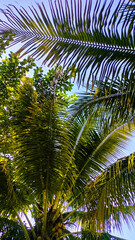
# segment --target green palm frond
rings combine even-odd
[[[110,131],[110,134],[106,132],[103,133],[99,132],[97,134],[97,131],[88,132],[88,134],[84,141],[81,140],[81,141],[78,145],[75,155],[76,162],[77,166],[79,169],[79,181],[87,181],[88,183],[88,179],[94,177],[102,171],[106,164],[109,164],[111,158],[114,159],[114,156],[118,155],[118,152],[124,152],[124,148],[121,143],[121,142],[125,141],[126,143],[126,137],[124,134],[126,135],[126,131],[120,129],[118,130]],[[129,133],[127,131],[127,135],[127,137]],[[115,149],[116,151],[114,154]]]
[[[1,10],[7,18],[7,22],[2,21],[0,25],[0,31],[2,35],[6,31],[12,30],[13,34],[15,34],[14,39],[11,45],[22,42],[23,46],[17,51],[22,53],[23,55],[28,54],[38,59],[43,58],[43,63],[49,62],[49,67],[57,62],[60,64],[63,62],[65,66],[71,66],[71,64],[78,69],[78,73],[79,85],[86,77],[88,85],[90,78],[94,79],[98,76],[100,80],[102,80],[107,77],[113,78],[120,74],[122,78],[126,75],[129,80],[134,71],[135,57],[134,21],[133,24],[129,24],[129,17],[122,24],[121,20],[124,13],[120,11],[125,2],[120,0],[113,11],[111,11],[115,0],[106,1],[102,4],[100,0],[95,1],[94,6],[92,0],[88,0],[83,5],[81,0],[72,1],[69,4],[69,1],[65,0],[65,8],[62,0],[57,0],[53,5],[52,0],[49,0],[51,18],[48,14],[44,4],[41,5],[37,4],[37,7],[30,8],[30,15],[23,7],[19,10],[14,6],[9,7],[5,10]]]
[[[107,79],[106,81],[102,82],[97,82],[97,83],[92,91],[90,89],[90,93],[81,93],[77,100],[70,108],[71,114],[73,115],[72,118],[74,118],[80,115],[81,114],[89,115],[93,108],[93,114],[94,112],[98,114],[100,113],[101,123],[102,123],[104,117],[106,116],[106,121],[117,122],[117,121],[125,123],[126,121],[130,121],[134,116],[135,102],[134,94],[135,92],[134,79],[129,80],[131,81],[125,80],[121,80],[118,78],[111,80]]]
[[[105,119],[102,123],[102,125],[99,125],[100,121],[99,123],[100,117],[98,120],[98,116],[97,114],[95,115],[91,113],[88,117],[84,115],[79,118],[79,116],[76,120],[75,118],[71,126],[70,130],[72,134],[72,139],[74,148],[73,149],[76,164],[78,164],[79,158],[82,164],[82,167],[85,161],[86,164],[87,160],[85,160],[90,158],[91,165],[93,156],[97,162],[100,164],[96,167],[98,172],[98,166],[100,166],[99,169],[106,162],[106,157],[109,152],[109,148],[111,152],[109,153],[114,152],[115,146],[116,146],[120,147],[120,143],[124,141],[126,142],[134,132],[134,124],[131,124],[132,131],[131,133],[126,123],[125,126],[116,124],[112,125],[113,124],[109,121],[107,125],[106,122],[106,117],[105,115]],[[82,168],[78,166],[79,170]],[[124,145],[123,147],[123,152],[124,150]],[[104,160],[100,158],[102,158],[103,156]],[[99,155],[99,160],[98,157],[98,153]],[[83,159],[84,157],[84,162],[83,163]],[[106,144],[107,141],[107,146]]]
[[[0,188],[0,214],[1,212],[3,216],[7,214],[13,214],[14,216],[14,211],[15,209],[19,211],[23,208],[25,209],[25,207],[30,205],[33,201],[32,199],[34,199],[35,195],[29,187],[21,181],[20,180],[17,176],[16,173],[15,165],[12,163],[13,159],[12,160],[2,156],[0,156],[0,183],[1,181]]]
[[[134,204],[135,194],[134,163],[134,154],[129,155],[131,156],[124,157],[118,160],[101,173],[94,181],[89,184],[87,191],[87,201],[88,213],[87,217],[93,220],[92,224],[98,223],[98,228],[104,229],[109,226],[110,226],[110,222],[118,228],[122,227],[121,226],[121,220],[122,218],[127,222],[132,219],[134,219]]]
[[[18,172],[18,176],[34,190],[40,193],[47,187],[49,192],[51,194],[56,194],[59,189],[61,182],[66,171],[69,166],[70,151],[69,149],[69,137],[67,133],[66,126],[64,119],[60,119],[58,112],[58,107],[56,102],[50,97],[44,97],[41,102],[38,102],[37,94],[32,85],[28,80],[22,84],[18,90],[18,98],[16,103],[12,121],[15,131],[15,137],[18,144],[16,148],[15,162],[17,167]],[[74,175],[76,171],[72,161],[72,167],[69,172],[68,178],[65,187],[65,191],[74,179]],[[63,158],[65,160],[63,163]],[[47,186],[47,181],[49,185]]]
[[[14,185],[12,175],[12,173],[11,173],[13,169],[11,165],[8,160],[4,157],[0,156],[0,183],[1,181],[0,188],[0,213],[5,211],[7,214],[7,212],[11,212],[13,210],[13,206],[16,207],[16,203],[18,202],[18,206],[19,205],[19,201],[17,201],[17,195],[15,194],[14,189]]]
[[[125,126],[119,124],[114,121],[113,125],[111,121],[106,122],[107,115],[105,115],[101,126],[100,121],[100,112],[95,114],[94,112],[90,110],[89,115],[85,114],[81,114],[74,119],[70,123],[69,131],[72,133],[70,142],[72,143],[71,147],[72,151],[71,152],[71,157],[74,161],[78,171],[77,175],[75,178],[75,182],[72,186],[76,196],[78,195],[78,190],[83,192],[85,187],[89,181],[103,171],[106,165],[110,164],[112,160],[113,162],[125,152],[125,147],[130,137],[134,132],[134,126],[132,123],[131,126],[132,131],[131,133],[126,123]],[[81,198],[81,194],[76,200],[76,203]]]

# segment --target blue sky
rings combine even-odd
[[[22,6],[27,9],[29,8],[27,7],[32,5],[36,6],[36,2],[40,3],[43,2],[48,10],[49,8],[48,1],[46,0],[36,0],[38,1],[30,0],[0,0],[0,8],[7,8],[5,7],[9,4],[12,4],[19,8],[21,6]],[[130,227],[128,227],[124,222],[123,224],[123,230],[120,234],[118,231],[114,230],[113,229],[112,234],[116,235],[117,236],[122,237],[128,240],[134,240],[135,238],[135,223],[132,223]],[[130,153],[135,151],[134,148],[134,139],[132,139],[127,146],[127,153]],[[45,73],[48,69],[47,66],[44,66]],[[75,92],[79,90],[78,89],[77,87],[74,87],[74,90]],[[117,4],[118,0],[114,0],[115,4]],[[16,50],[15,46],[13,49],[12,47],[12,51],[14,51]],[[41,61],[37,63],[39,64],[37,65],[41,65]],[[2,15],[0,12],[0,19]],[[83,2],[86,0],[82,0]],[[95,0],[92,1],[95,2]]]

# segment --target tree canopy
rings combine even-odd
[[[118,2],[113,11],[114,0],[102,1],[96,0],[93,7],[93,0],[88,0],[83,4],[81,0],[65,0],[65,7],[62,0],[53,1],[49,0],[51,15],[49,15],[44,4],[31,7],[29,14],[23,7],[19,10],[14,6],[9,6],[6,10],[2,10],[8,21],[0,21],[0,54],[6,48],[22,41],[22,46],[15,54],[11,54],[0,62],[0,184],[0,238],[5,239],[29,239],[45,240],[68,239],[74,240],[83,239],[97,240],[110,239],[120,239],[110,235],[110,228],[114,226],[121,229],[122,219],[128,223],[134,218],[135,185],[134,170],[134,153],[126,157],[125,149],[128,141],[134,133],[134,110],[135,106],[134,65],[135,61],[134,52],[134,0],[127,2],[123,0]],[[72,90],[72,78],[77,78],[79,85],[86,83],[87,92],[79,95],[68,96],[67,92]],[[49,62],[50,66],[58,64],[45,75],[41,66],[37,67],[31,57],[43,58],[43,63]],[[80,224],[80,230],[73,231],[73,226]],[[27,59],[20,59],[20,55],[29,55]],[[27,224],[24,223],[21,214],[25,217]],[[31,68],[33,72],[27,75]],[[123,158],[120,153],[125,153]]]
[[[72,86],[71,79],[71,73],[59,67],[49,70],[48,74],[44,75],[42,68],[36,67],[34,63],[30,58],[20,61],[12,52],[8,58],[3,59],[0,65],[1,81],[0,140],[0,181],[2,184],[0,188],[1,230],[3,239],[8,239],[9,233],[10,236],[23,238],[24,234],[26,239],[53,239],[64,238],[71,239],[82,239],[86,237],[89,239],[112,239],[110,234],[103,232],[109,230],[112,224],[116,224],[119,229],[121,226],[121,219],[123,218],[128,221],[133,217],[134,191],[134,154],[123,158],[118,159],[118,151],[124,151],[124,146],[130,137],[131,133],[127,124],[127,118],[131,122],[132,134],[134,130],[133,117],[133,107],[126,105],[125,110],[127,113],[124,118],[116,113],[114,121],[113,118],[119,99],[116,98],[114,102],[105,97],[106,92],[101,88],[95,88],[90,94],[90,103],[86,106],[78,110],[79,102],[82,101],[82,97],[78,98],[74,96],[70,97],[66,96],[66,91],[71,90]],[[72,233],[72,225],[82,220],[82,229],[80,232]],[[28,229],[22,221],[19,213],[22,212],[28,222],[30,229]],[[26,72],[33,67],[34,69],[33,77],[29,77],[25,76]],[[116,84],[112,85],[111,90],[114,94],[116,90]],[[34,225],[30,222],[33,218]]]

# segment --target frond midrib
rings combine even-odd
[[[134,48],[131,46],[128,48],[129,47],[119,46],[116,44],[111,45],[113,44],[99,43],[90,41],[79,40],[57,36],[53,36],[37,33],[37,32],[35,33],[31,31],[18,31],[14,30],[13,33],[14,34],[16,35],[15,38],[23,36],[22,37],[24,42],[26,37],[26,40],[30,38],[35,38],[41,41],[47,40],[59,42],[64,43],[72,44],[84,47],[87,47],[96,49],[109,50],[113,52],[121,52],[133,54],[135,53],[135,48]],[[74,37],[73,34],[72,37]]]

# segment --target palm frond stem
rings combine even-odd
[[[129,91],[126,92],[120,92],[105,96],[96,98],[92,100],[91,99],[89,103],[89,100],[88,103],[84,104],[83,105],[80,109],[79,107],[79,110],[75,112],[75,115],[74,113],[71,119],[72,120],[82,111],[88,106],[91,106],[89,105],[97,103],[103,100],[107,100],[113,98],[121,96],[124,96],[128,94],[129,93],[131,92]]]
[[[63,204],[66,200],[67,197],[65,195],[63,202],[62,200],[58,209],[57,207],[57,210],[53,218],[53,221],[55,221],[59,214],[59,210],[63,205]],[[70,201],[68,203],[62,210],[63,213],[66,209],[67,211],[68,206],[69,206],[81,195],[81,191],[79,194]]]
[[[63,220],[64,221],[65,221],[75,212],[77,212],[75,211],[82,207],[82,203],[79,205],[68,214]],[[84,204],[85,204],[85,203],[84,202]]]
[[[32,232],[33,238],[36,239],[36,234],[33,227],[31,222],[28,216],[25,212],[25,210],[22,211],[29,225]]]
[[[42,240],[44,240],[46,234],[46,230],[47,216],[47,209],[48,195],[47,190],[43,190],[43,214],[44,212],[43,217],[42,232]]]
[[[20,223],[25,236],[26,240],[30,240],[30,238],[27,230],[26,227],[23,222],[16,209],[14,208],[13,208],[16,215]]]
[[[81,195],[81,191],[79,194],[70,201],[68,203],[63,209],[63,213],[68,207],[69,206]]]

